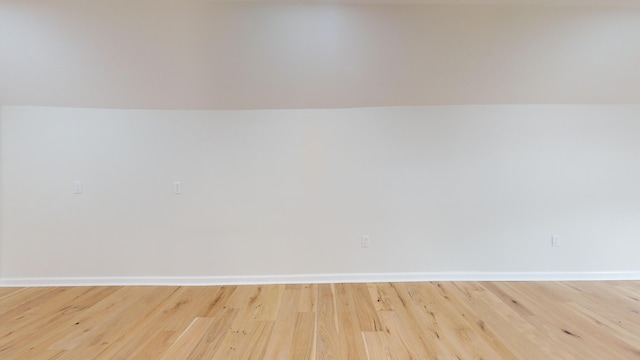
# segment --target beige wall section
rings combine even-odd
[[[3,275],[10,278],[60,276],[208,276],[337,273],[473,271],[637,271],[640,248],[640,162],[640,106],[515,106],[406,107],[320,110],[187,111],[106,110],[33,107],[5,107],[3,111],[4,218]],[[73,180],[84,181],[84,194],[72,195]],[[173,181],[182,181],[184,194],[173,195]],[[360,235],[370,235],[371,247],[360,248]],[[560,247],[551,248],[551,234],[561,235]]]
[[[237,4],[191,1],[152,1],[0,0],[0,97],[5,105],[35,105],[112,108],[187,109],[324,108],[446,104],[597,103],[612,104],[640,103],[640,10],[602,7],[401,5],[358,5],[286,3],[276,4]]]

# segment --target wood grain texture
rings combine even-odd
[[[128,287],[0,288],[0,360],[27,359],[297,359],[615,359],[640,359],[640,282],[622,281],[618,282],[455,282],[277,285],[192,287]]]

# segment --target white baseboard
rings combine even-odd
[[[286,275],[226,276],[190,276],[114,277],[53,277],[31,278],[0,278],[0,287],[39,287],[62,286],[198,286],[231,285],[282,284],[335,283],[405,282],[438,281],[594,281],[617,280],[640,280],[640,272],[431,272],[429,273],[362,273],[328,274]]]

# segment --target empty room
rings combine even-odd
[[[640,1],[629,0],[0,0],[0,360],[180,359],[419,359],[592,359],[597,360],[640,359]]]

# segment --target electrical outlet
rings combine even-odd
[[[73,184],[73,194],[82,194],[82,181],[74,181]]]
[[[181,194],[182,192],[182,186],[180,181],[175,181],[174,184],[174,194]]]
[[[552,235],[551,238],[551,246],[554,247],[559,247],[560,238],[559,235]]]
[[[369,247],[370,243],[370,239],[368,235],[363,235],[361,238],[361,247]]]

